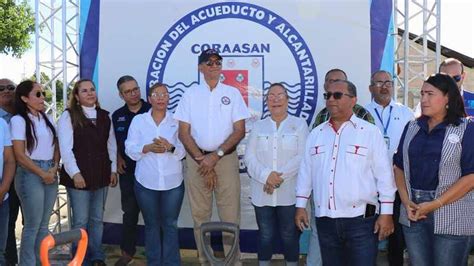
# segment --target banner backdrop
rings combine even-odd
[[[251,130],[253,123],[269,114],[263,98],[269,85],[274,82],[283,82],[289,91],[289,113],[302,117],[310,124],[316,114],[324,105],[321,95],[325,72],[332,68],[343,69],[358,88],[358,102],[364,105],[371,99],[368,90],[371,72],[381,68],[393,72],[393,40],[389,33],[392,27],[392,0],[284,1],[280,0],[243,2],[219,1],[195,1],[173,0],[151,1],[81,0],[80,47],[81,77],[93,78],[96,83],[101,106],[111,112],[123,105],[115,85],[118,78],[123,75],[131,75],[137,78],[143,97],[150,86],[157,82],[167,83],[170,93],[170,111],[174,111],[183,93],[193,85],[201,82],[202,78],[197,70],[198,56],[202,50],[213,48],[219,50],[223,58],[223,70],[221,81],[239,89],[252,115],[246,122],[247,131]],[[241,245],[243,251],[255,251],[256,222],[249,196],[250,182],[243,163],[241,163],[241,181],[242,185],[241,204]],[[105,215],[106,229],[103,241],[117,243],[120,237],[119,230],[122,215],[119,188],[109,189]],[[192,222],[189,206],[185,197],[179,220],[181,232],[182,247],[193,247]],[[240,157],[245,153],[245,140],[237,147]],[[215,214],[212,220],[218,220]]]

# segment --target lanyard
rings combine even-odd
[[[391,117],[393,106],[390,106],[389,116],[387,122],[387,123],[385,126],[383,120],[377,109],[375,107],[374,109],[378,118],[381,123],[383,128],[383,132],[384,136],[387,136],[387,133],[391,118]]]

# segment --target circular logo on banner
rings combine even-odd
[[[265,102],[264,97],[270,85],[275,82],[283,83],[288,90],[289,100],[288,108],[290,113],[303,118],[310,124],[316,107],[318,91],[318,85],[316,66],[310,50],[298,30],[282,17],[274,12],[263,7],[243,2],[222,2],[208,5],[194,10],[175,22],[161,38],[151,56],[146,81],[147,90],[158,81],[167,85],[170,93],[169,109],[174,110],[185,91],[192,86],[201,82],[203,78],[198,71],[198,57],[201,51],[211,48],[218,50],[223,59],[221,82],[239,89],[252,115],[251,122],[267,116],[269,112]]]

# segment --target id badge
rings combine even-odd
[[[388,136],[384,136],[384,139],[387,146],[387,149],[391,148],[390,147],[390,138]]]

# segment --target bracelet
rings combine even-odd
[[[443,207],[443,203],[442,203],[440,199],[439,201],[439,198],[434,199],[437,201],[435,202],[438,202],[440,206],[439,208]]]

